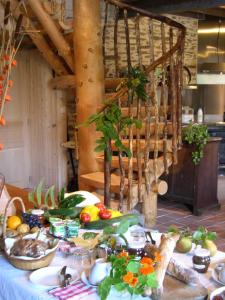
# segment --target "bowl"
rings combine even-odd
[[[213,291],[210,295],[210,300],[214,300],[215,295],[216,296],[220,296],[219,295],[224,292],[224,296],[225,294],[225,286],[218,288]]]

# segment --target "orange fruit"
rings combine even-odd
[[[15,230],[18,226],[22,224],[22,223],[21,219],[17,216],[13,215],[13,216],[8,217],[7,224],[7,226],[10,230],[11,229]]]

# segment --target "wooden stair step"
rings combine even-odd
[[[87,186],[88,186],[100,189],[104,189],[104,173],[102,172],[94,172],[96,173],[92,173],[81,175],[80,177],[81,182]],[[113,174],[111,174],[111,192],[119,194],[120,188],[120,176]],[[125,186],[127,187],[128,183],[128,181],[126,178],[125,180]],[[126,187],[125,190],[125,194],[127,190],[128,189]]]
[[[147,141],[144,139],[140,139],[140,145],[141,151],[144,151],[147,144]],[[168,139],[167,142],[167,152],[172,152],[172,139]],[[158,147],[158,151],[161,152],[163,152],[163,140],[157,140]],[[150,142],[150,151],[154,151],[155,145],[156,143],[154,139],[151,139]],[[124,146],[129,147],[129,139],[122,139],[122,143]],[[116,148],[115,143],[116,142],[112,141],[112,150],[114,151],[118,151],[117,146]],[[134,138],[133,143],[133,151],[136,152],[136,141]]]
[[[112,156],[111,164],[112,168],[120,169],[119,168],[119,157],[117,156]],[[164,169],[164,157],[162,156],[157,158],[157,165],[160,170],[161,170],[163,166]],[[128,164],[129,160],[128,157],[124,157],[122,158],[125,170],[128,170]],[[136,171],[138,170],[137,159],[138,158],[133,157],[133,170]],[[172,156],[169,152],[167,155],[167,162],[168,166],[170,166],[172,162]],[[151,158],[148,162],[148,167],[153,170],[154,166],[154,160],[152,159]],[[98,156],[97,159],[97,160],[103,167],[104,161],[104,156]],[[144,159],[141,160],[142,169],[144,172]]]

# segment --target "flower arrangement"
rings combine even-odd
[[[112,286],[119,292],[126,291],[130,293],[130,295],[141,295],[145,293],[146,288],[157,288],[158,285],[155,272],[155,267],[157,263],[161,261],[161,256],[156,251],[153,258],[148,257],[138,258],[128,254],[128,253],[124,251],[117,255],[111,255],[108,259],[111,264],[111,269],[110,273],[101,283],[98,290],[101,300],[106,300]]]

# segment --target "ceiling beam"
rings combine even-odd
[[[195,10],[195,12],[200,13],[207,15],[214,16],[222,18],[225,18],[225,9],[219,8],[209,8],[211,9],[199,10]]]
[[[127,3],[131,2],[133,6],[134,5],[148,10],[155,13],[172,13],[185,11],[196,10],[202,10],[222,5],[225,5],[225,0],[153,0],[149,1],[143,0],[125,0],[123,1]]]

